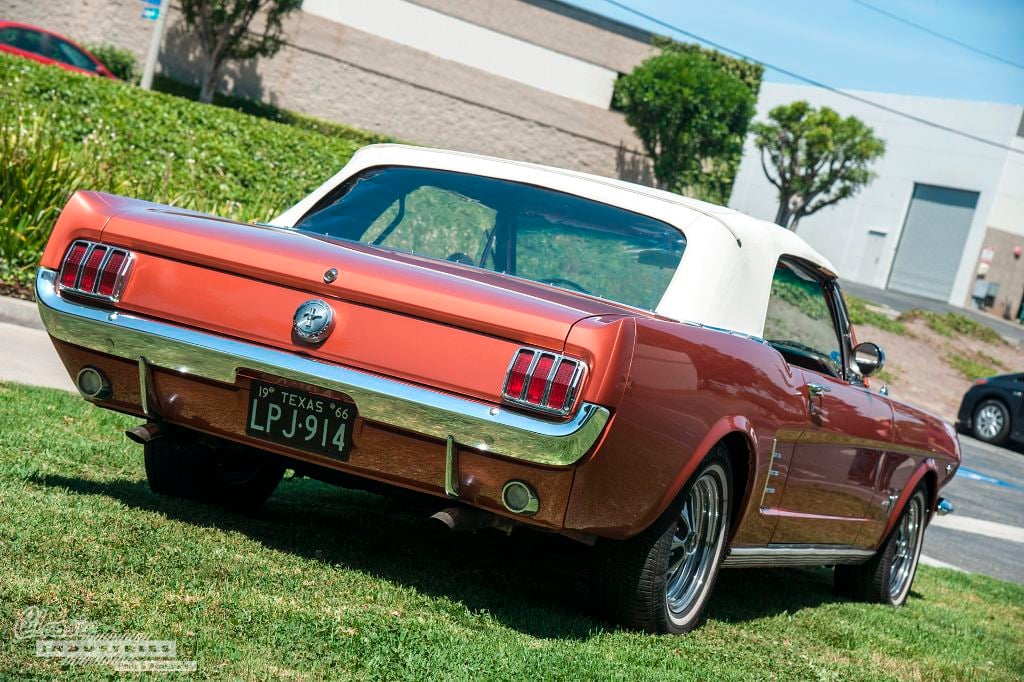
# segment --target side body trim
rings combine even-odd
[[[143,357],[148,366],[234,385],[239,370],[254,370],[348,394],[356,403],[362,418],[446,441],[449,436],[459,445],[537,464],[565,467],[576,462],[596,444],[611,416],[608,408],[584,402],[568,421],[551,421],[522,414],[508,409],[287,352],[134,315],[86,305],[61,297],[55,289],[56,271],[40,267],[37,273],[36,292],[40,315],[49,335],[67,343],[137,362]]]
[[[771,544],[765,547],[734,547],[722,564],[723,567],[765,567],[847,564],[863,563],[876,553],[872,550],[864,550],[841,546],[817,545],[797,545]]]

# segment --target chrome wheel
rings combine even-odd
[[[723,479],[713,467],[699,477],[692,486],[681,509],[670,547],[670,553],[666,578],[666,600],[669,612],[676,616],[688,614],[704,592],[709,580],[713,576],[723,536],[725,500]]]
[[[978,411],[975,418],[975,428],[979,436],[985,440],[995,440],[1003,430],[1006,422],[1006,416],[1003,409],[998,405],[990,402],[981,407]]]
[[[898,602],[909,588],[912,579],[914,575],[922,538],[923,528],[923,508],[920,496],[916,494],[910,501],[897,527],[895,540],[896,546],[890,571],[889,592],[892,600]]]

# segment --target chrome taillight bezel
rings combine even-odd
[[[87,240],[74,240],[66,250],[56,280],[57,288],[59,292],[115,303],[119,301],[125,287],[128,273],[135,259],[134,255],[130,250]],[[126,256],[115,276],[114,288],[110,295],[105,295],[98,293],[104,272],[104,268],[115,253],[121,253]],[[91,292],[80,288],[86,264],[97,247],[107,249],[97,268],[96,277]],[[76,245],[83,245],[86,250],[79,264],[74,286],[67,286],[61,283],[68,258]]]
[[[546,350],[523,346],[516,349],[506,370],[502,391],[503,402],[552,416],[564,417],[571,414],[587,370],[586,364],[580,359]],[[570,380],[565,398],[560,408],[546,406],[553,384],[553,380],[564,361],[576,365]],[[540,404],[530,402],[525,399],[534,378],[534,372],[542,356],[552,357],[553,361],[547,375],[544,379],[545,385]],[[518,395],[511,395],[508,390],[513,367],[522,352],[531,352],[533,356],[526,372],[522,388]]]

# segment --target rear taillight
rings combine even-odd
[[[566,415],[571,409],[584,373],[585,366],[578,360],[559,354],[527,348],[519,348],[509,368],[503,392],[503,399],[508,402],[560,415]]]
[[[66,288],[72,288],[76,285],[80,266],[83,260],[88,247],[84,242],[76,242],[70,248],[64,260],[59,280],[60,286]]]
[[[99,274],[99,270],[107,252],[107,248],[103,246],[94,246],[86,258],[79,280],[78,289],[84,293],[94,293]]]
[[[119,297],[132,260],[132,254],[126,250],[80,240],[73,243],[67,252],[60,271],[59,282],[61,290],[108,300],[116,301]]]

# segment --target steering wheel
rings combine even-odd
[[[475,266],[476,262],[468,255],[462,252],[455,252],[447,257],[446,260],[457,263],[467,265],[471,265]]]
[[[579,284],[571,280],[558,277],[552,278],[539,278],[537,281],[541,283],[559,286],[566,286],[577,291],[585,294],[592,295],[589,291]]]

